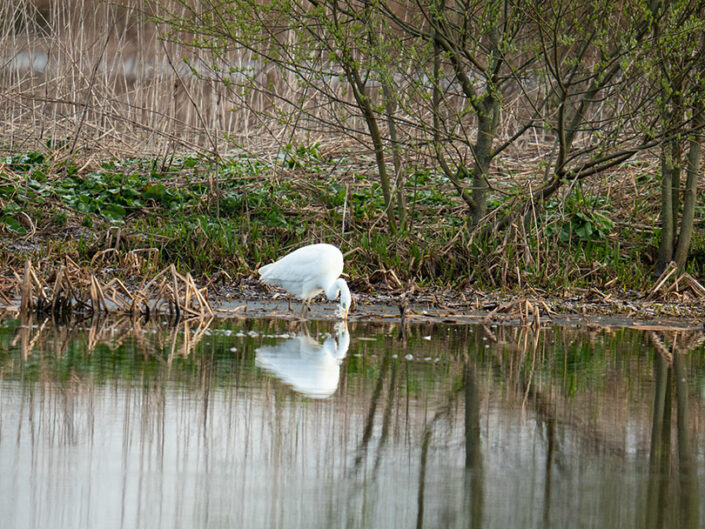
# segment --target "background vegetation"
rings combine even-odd
[[[703,264],[698,189],[702,173],[703,81],[705,9],[697,1],[499,2],[314,1],[132,0],[119,5],[78,0],[59,2],[25,0],[0,7],[0,105],[7,124],[0,138],[3,161],[0,186],[2,260],[12,266],[27,257],[52,259],[64,253],[88,263],[105,248],[116,248],[118,255],[141,248],[159,248],[159,260],[204,273],[250,274],[256,266],[298,245],[321,240],[341,245],[360,287],[372,282],[560,290],[567,287],[644,288],[672,259],[697,276]]]

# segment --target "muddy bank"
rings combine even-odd
[[[631,327],[655,330],[664,329],[691,329],[702,328],[705,305],[701,300],[657,301],[643,299],[624,299],[592,289],[571,294],[561,298],[534,292],[523,295],[513,295],[471,292],[403,292],[356,293],[354,305],[349,315],[350,321],[377,321],[423,323],[530,325],[542,326],[551,324],[577,326]],[[211,303],[218,317],[257,318],[273,318],[301,321],[301,302],[295,299],[290,302],[285,294],[268,289],[253,279],[246,279],[237,287],[230,286],[217,288],[211,293]],[[321,294],[312,304],[306,319],[317,320],[336,320],[337,303],[328,301]]]
[[[349,316],[349,321],[467,324],[492,324],[534,326],[559,325],[598,327],[633,327],[652,330],[667,329],[702,329],[705,300],[687,293],[669,292],[655,297],[634,291],[619,296],[612,292],[603,292],[595,288],[566,290],[560,297],[533,289],[512,294],[471,290],[424,290],[415,286],[411,288],[390,288],[384,284],[371,285],[364,290],[353,290],[354,303]],[[234,282],[227,274],[194,283],[191,292],[201,292],[205,304],[212,306],[214,317],[231,318],[274,318],[301,322],[301,302],[261,283],[255,277],[246,277]],[[136,277],[120,284],[124,292],[141,299],[134,316],[141,317],[157,316],[159,310],[141,311],[141,306],[159,306],[158,299],[139,286],[144,280]],[[314,300],[305,320],[333,320],[337,318],[337,303],[328,301],[322,294]],[[8,285],[0,299],[0,310],[18,313],[22,308],[21,289]],[[89,304],[73,304],[69,312],[90,313]],[[174,313],[181,317],[194,317],[200,314],[183,309]],[[173,305],[163,302],[161,313]],[[125,309],[112,311],[125,314],[132,311]],[[45,285],[40,290],[46,294],[49,288]],[[180,296],[188,299],[189,291]],[[202,317],[210,317],[211,313],[203,313]],[[175,291],[182,287],[174,285]],[[54,279],[55,290],[58,279]]]
[[[478,310],[457,308],[443,308],[422,304],[410,305],[402,318],[398,306],[375,302],[357,304],[355,311],[350,313],[348,319],[352,321],[368,322],[413,323],[482,324],[519,325],[536,325],[536,320],[523,318],[518,310],[507,312],[493,312],[493,310]],[[693,311],[688,311],[688,315],[683,315],[683,308],[670,307],[673,313],[681,313],[681,315],[657,315],[658,311],[665,312],[664,307],[649,307],[639,312],[608,313],[608,307],[603,307],[601,312],[586,312],[582,314],[566,312],[556,312],[540,315],[539,326],[553,325],[587,327],[628,327],[646,330],[691,330],[703,328],[703,320]],[[292,311],[288,311],[288,303],[279,299],[275,300],[246,300],[235,298],[227,299],[223,298],[213,305],[217,317],[228,318],[273,318],[299,322],[309,320],[336,320],[336,305],[331,303],[313,304],[306,318],[300,318],[300,303],[292,303]],[[521,298],[515,302],[521,303]]]

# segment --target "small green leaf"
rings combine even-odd
[[[3,215],[5,216],[0,217],[0,223],[4,224],[10,231],[20,234],[26,233],[26,229],[13,217],[8,215]]]
[[[127,212],[125,208],[117,204],[108,204],[101,207],[101,213],[105,218],[109,220],[116,221],[122,220],[125,216]]]

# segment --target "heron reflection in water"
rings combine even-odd
[[[256,364],[289,385],[297,392],[311,398],[325,398],[331,396],[337,389],[340,376],[340,365],[347,352],[350,342],[350,336],[346,325],[342,325],[336,328],[336,338],[328,337],[322,344],[306,334],[300,334],[277,345],[259,347],[256,351]]]

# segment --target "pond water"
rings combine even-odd
[[[0,511],[3,528],[189,528],[222,527],[265,528],[449,527],[516,528],[693,528],[705,526],[705,361],[701,331],[647,332],[625,329],[588,330],[577,327],[528,328],[487,326],[408,325],[351,322],[346,329],[315,320],[302,327],[282,320],[228,320],[177,324],[117,320],[56,324],[46,321],[6,319],[0,325]]]

